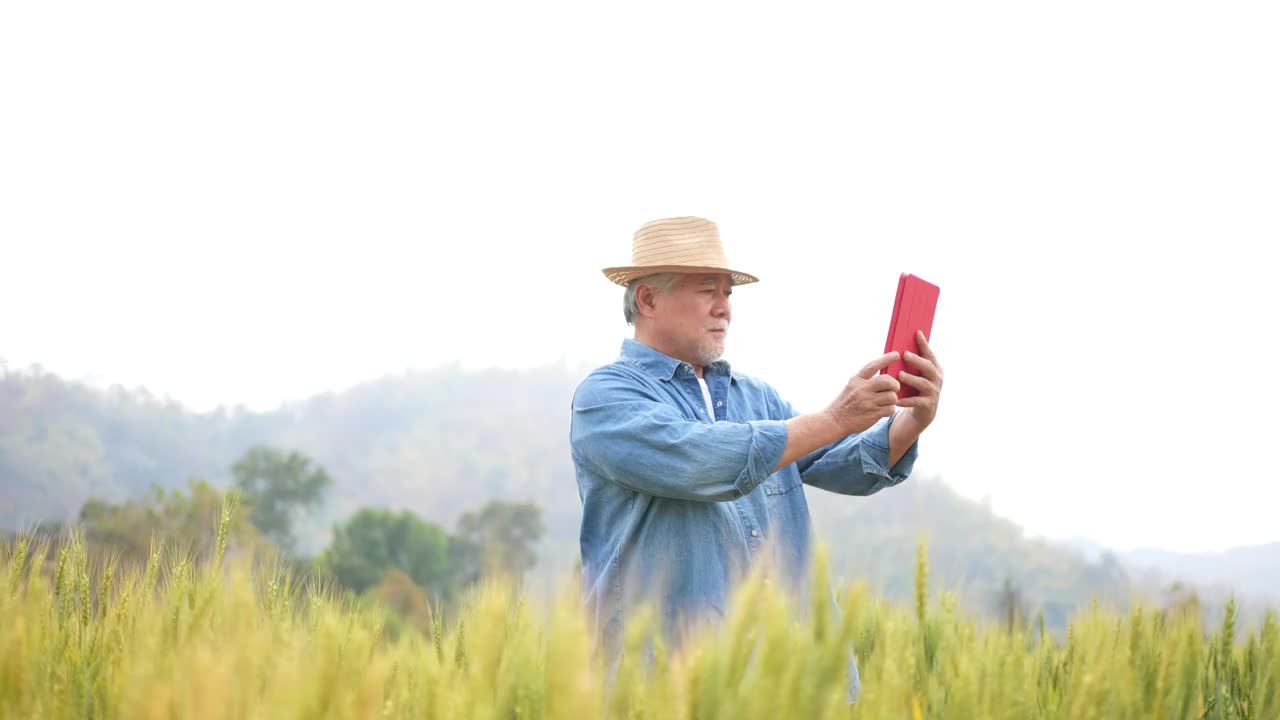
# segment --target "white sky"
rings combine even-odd
[[[200,409],[242,402],[259,409],[412,367],[607,363],[625,333],[618,291],[598,269],[628,262],[633,229],[652,218],[695,213],[718,221],[732,262],[764,280],[737,293],[728,360],[775,385],[802,410],[819,409],[857,368],[881,352],[898,272],[910,271],[942,286],[933,340],[949,375],[939,417],[923,441],[921,467],[1043,535],[1087,535],[1121,549],[1145,544],[1190,551],[1280,540],[1275,517],[1280,476],[1270,446],[1277,427],[1275,245],[1280,236],[1280,13],[1272,2],[1165,2],[776,4],[347,3],[256,0],[208,3],[6,3],[0,6],[0,358],[103,384],[143,385]]]

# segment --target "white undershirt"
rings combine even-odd
[[[708,385],[704,378],[699,377],[698,380],[706,406],[706,412],[711,422],[715,423],[715,413],[713,407],[712,400]]]

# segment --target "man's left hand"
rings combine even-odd
[[[943,383],[943,372],[935,354],[932,350],[922,332],[918,330],[916,338],[921,354],[905,352],[903,356],[904,361],[919,371],[916,375],[903,370],[897,376],[902,385],[914,388],[919,392],[915,396],[899,399],[897,403],[899,407],[905,407],[916,425],[922,429],[930,424],[936,415],[940,393]]]

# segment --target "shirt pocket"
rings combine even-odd
[[[802,480],[798,472],[788,469],[789,471],[780,472],[769,476],[762,485],[766,496],[781,495],[791,492],[802,484]]]

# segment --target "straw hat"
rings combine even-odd
[[[602,271],[608,279],[619,285],[626,286],[633,279],[656,273],[674,272],[687,273],[730,273],[732,285],[758,282],[758,277],[730,269],[723,250],[717,226],[711,221],[697,217],[675,217],[656,220],[642,225],[634,234],[632,265],[606,268]]]

